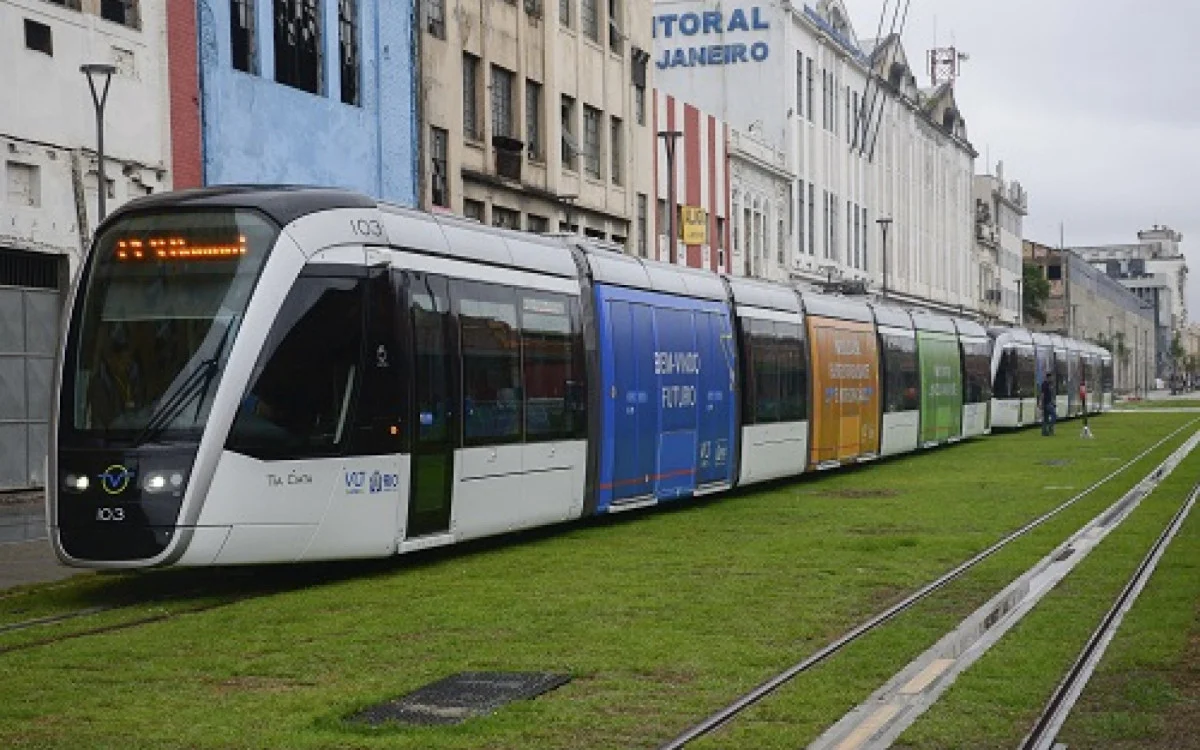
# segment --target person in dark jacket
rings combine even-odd
[[[1056,418],[1056,410],[1054,389],[1050,381],[1050,377],[1048,375],[1042,380],[1040,398],[1042,409],[1042,436],[1053,435]]]

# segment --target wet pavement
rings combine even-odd
[[[61,565],[57,560],[47,539],[46,521],[43,495],[41,491],[0,494],[0,591],[17,586],[60,580],[85,572]]]
[[[31,502],[12,502],[0,504],[0,544],[25,541],[46,538],[46,523],[43,503],[39,500]]]

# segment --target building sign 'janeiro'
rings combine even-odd
[[[729,12],[727,17],[723,11],[712,11],[662,14],[654,17],[653,36],[657,38],[693,37],[701,35],[768,30],[770,25],[762,16],[760,7],[754,6],[747,9],[737,8]],[[655,63],[661,69],[702,65],[726,65],[749,62],[761,62],[767,59],[769,52],[768,43],[760,40],[748,44],[743,42],[668,48],[664,50],[662,58]]]

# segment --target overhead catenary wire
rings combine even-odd
[[[872,122],[876,120],[875,115],[877,108],[881,119],[883,110],[883,76],[876,72],[875,66],[868,59],[867,89],[864,93],[860,110],[865,110],[865,114],[860,117],[862,124],[862,136],[859,142],[856,137],[858,151],[862,155],[868,155],[867,144],[872,132]],[[902,31],[907,15],[909,0],[905,0],[903,15],[901,18],[899,1],[891,8],[892,18],[886,37],[883,33],[883,26],[889,10],[890,0],[885,0],[881,10],[876,36],[876,46],[872,52],[873,56],[883,51],[885,58],[884,71],[890,69],[890,60],[894,61],[896,47],[887,43]],[[873,156],[873,138],[872,140],[872,158]],[[896,27],[899,19],[899,28]]]
[[[895,62],[896,53],[900,47],[900,37],[906,24],[907,16],[911,0],[905,0],[904,10],[897,28],[895,14],[893,14],[893,21],[892,30],[889,34],[889,38],[895,39],[889,48],[888,64],[885,68],[890,76],[890,68]],[[875,147],[884,112],[884,106],[880,105],[878,115],[871,136],[871,144],[867,155],[868,161],[873,161]]]
[[[877,91],[876,77],[868,59],[867,81],[858,110],[855,114],[855,130],[851,145],[852,149],[857,149],[862,153],[866,140],[866,129],[865,124],[867,120],[866,112],[868,108],[868,96],[871,95],[871,111],[873,111],[874,97]],[[889,0],[885,0],[880,13],[875,39],[875,50],[872,50],[872,56],[882,42],[882,30],[884,21],[886,17]]]

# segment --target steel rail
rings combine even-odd
[[[46,616],[4,625],[0,625],[0,634],[27,629],[38,626],[52,624],[122,608],[128,605],[104,605],[86,608],[70,612]]]
[[[1200,483],[1197,483],[1183,503],[1148,551],[1111,607],[1089,638],[1078,657],[1056,689],[1020,746],[1021,750],[1047,750],[1056,738],[1057,732],[1065,721],[1120,624],[1123,617],[1155,570],[1161,557],[1186,519],[1200,494]]]
[[[759,685],[733,702],[690,727],[662,746],[660,750],[677,750],[694,740],[713,732],[799,675],[815,666],[877,627],[889,621],[945,586],[1001,549],[1054,517],[1122,473],[1181,432],[1198,422],[1194,419],[1171,432],[1127,462],[1063,503],[1007,535],[987,548],[921,588],[903,600],[851,629],[813,654]]]
[[[0,656],[16,652],[54,644],[68,640],[118,631],[152,623],[170,620],[183,615],[201,613],[237,603],[253,597],[239,597],[172,611],[162,612],[104,625],[75,632],[65,633],[34,641],[8,646],[0,646]],[[41,625],[83,615],[79,613],[71,613],[65,618],[42,618]],[[124,607],[97,608],[101,611],[126,608]]]

